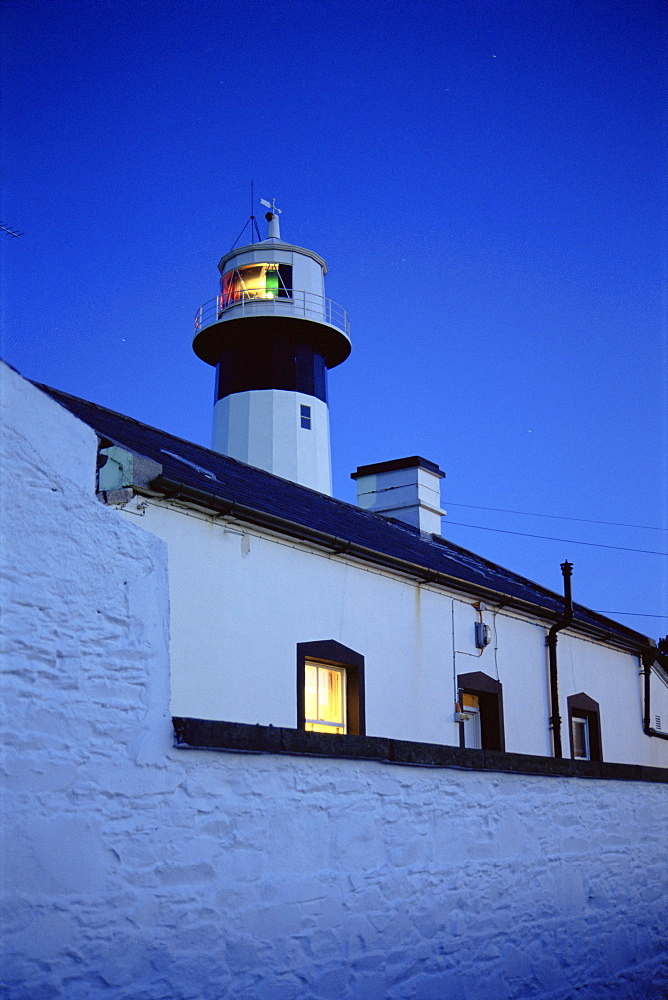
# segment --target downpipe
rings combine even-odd
[[[642,668],[641,672],[644,677],[644,700],[643,727],[644,733],[648,736],[668,740],[668,733],[661,732],[651,726],[651,678],[653,663],[658,662],[664,669],[668,670],[668,657],[661,647],[668,640],[662,640],[658,648],[650,646],[643,650],[641,657]]]
[[[552,730],[553,750],[554,758],[563,758],[561,731],[562,722],[559,709],[557,650],[558,632],[568,627],[574,619],[571,586],[572,564],[567,561],[561,564],[561,569],[564,580],[564,615],[550,629],[546,640],[548,651],[551,715],[549,722]]]

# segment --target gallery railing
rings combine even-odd
[[[233,293],[225,300],[219,295],[200,306],[195,317],[195,334],[224,318],[271,314],[303,317],[326,323],[337,328],[349,336],[349,319],[347,313],[339,304],[328,298],[314,293],[296,289],[291,290],[279,297],[265,297],[264,293],[254,289],[243,289]]]

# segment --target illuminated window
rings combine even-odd
[[[311,429],[311,406],[302,404],[300,406],[300,416],[301,428],[306,429]]]
[[[236,268],[224,274],[221,280],[221,305],[223,309],[242,301],[255,300],[291,299],[292,295],[292,266],[278,263],[255,263]]]
[[[345,668],[318,664],[307,661],[305,665],[305,727],[306,731],[326,732],[341,734],[346,733],[346,681]]]
[[[342,735],[346,734],[365,735],[364,708],[364,657],[334,640],[324,640],[297,644],[297,711],[298,727],[309,731]]]

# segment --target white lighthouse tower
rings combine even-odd
[[[325,261],[315,252],[282,241],[276,204],[261,201],[267,207],[268,239],[232,250],[219,261],[220,294],[197,310],[193,348],[199,358],[216,367],[216,381],[212,449],[329,495],[332,491],[327,384],[327,370],[345,361],[351,350],[346,311],[325,296],[324,277],[327,270]]]

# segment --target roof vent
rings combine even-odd
[[[357,483],[357,502],[360,507],[386,516],[402,520],[424,532],[441,535],[441,516],[445,513],[440,506],[440,481],[445,475],[437,465],[418,456],[359,467],[351,476]]]

